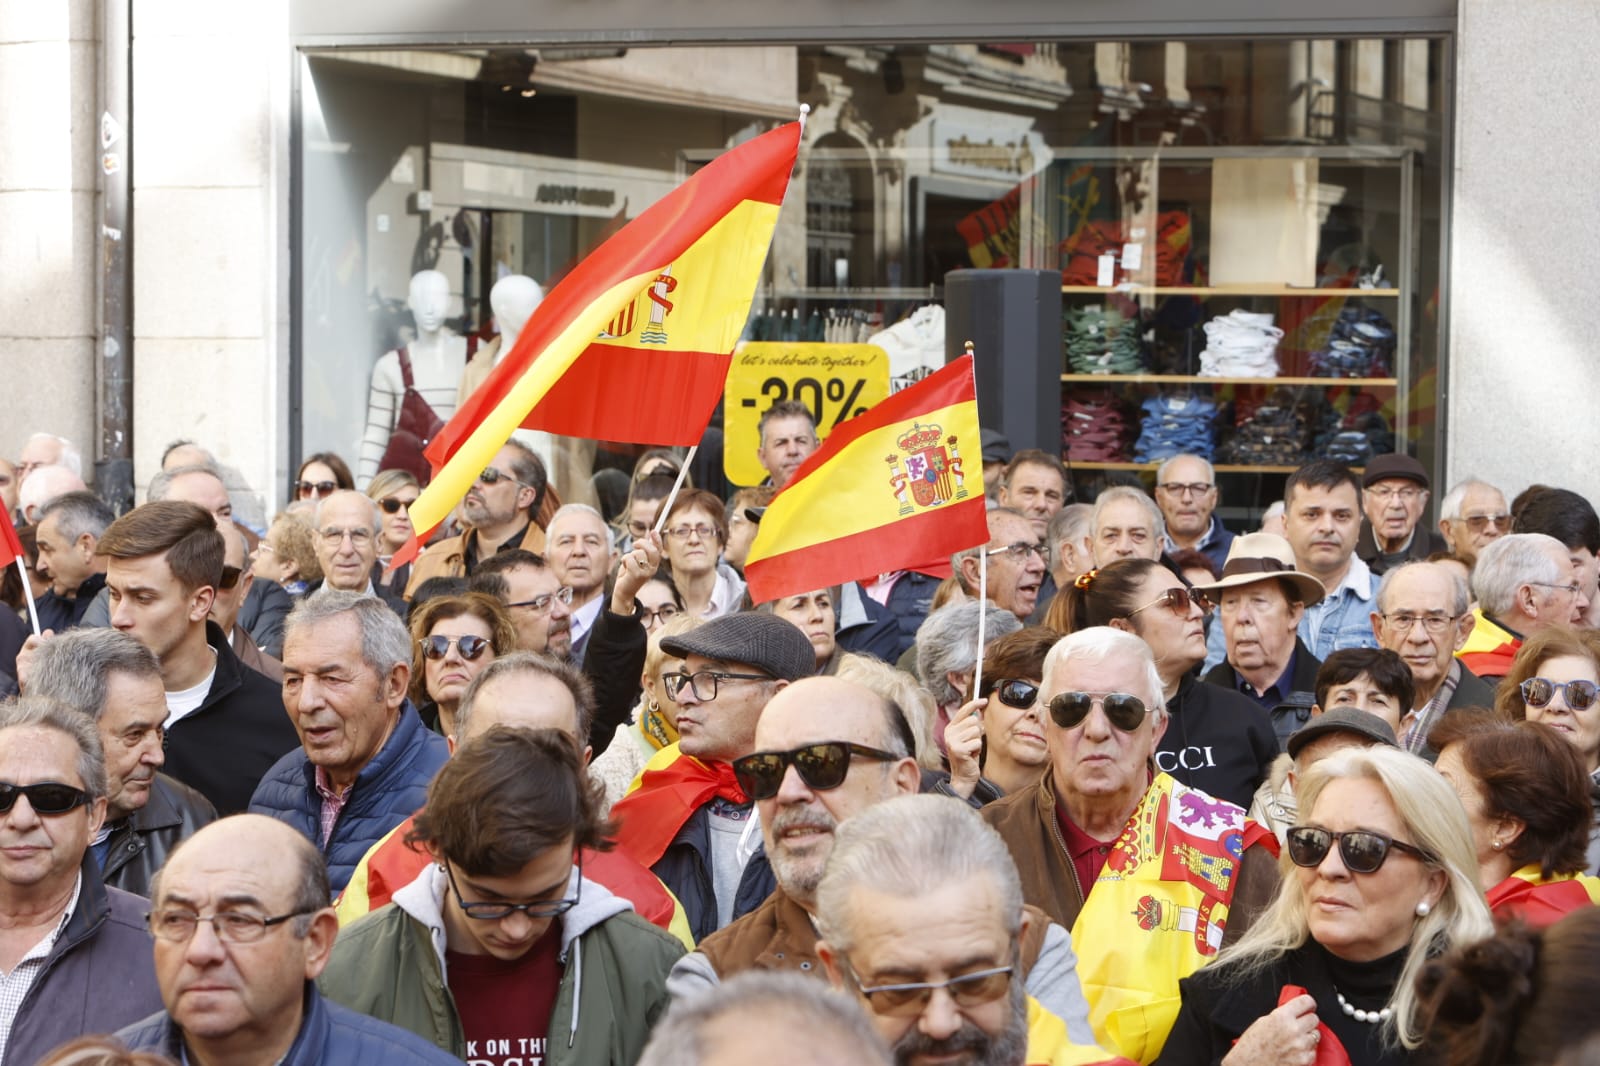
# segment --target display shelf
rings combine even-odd
[[[1081,374],[1063,373],[1059,376],[1063,383],[1093,384],[1138,383],[1212,385],[1307,386],[1350,387],[1396,387],[1398,378],[1272,377],[1215,377],[1192,375],[1134,374]]]
[[[1080,461],[1063,458],[1063,463],[1070,469],[1079,470],[1132,471],[1154,470],[1161,464],[1157,461],[1143,463],[1127,461]],[[1217,473],[1257,473],[1288,474],[1300,469],[1300,465],[1213,464],[1213,470]],[[1355,472],[1361,472],[1364,467],[1350,467]]]
[[[1146,286],[1125,284],[1117,286],[1094,286],[1062,285],[1062,294],[1099,294],[1217,296],[1306,297],[1399,297],[1402,291],[1397,288],[1324,288],[1285,286]]]

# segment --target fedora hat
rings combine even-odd
[[[1221,578],[1213,583],[1196,587],[1216,598],[1222,591],[1266,580],[1283,579],[1293,584],[1305,606],[1309,607],[1324,598],[1323,584],[1313,577],[1296,569],[1292,548],[1287,540],[1276,534],[1259,532],[1236,536],[1230,547]]]

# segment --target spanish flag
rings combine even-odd
[[[763,517],[748,556],[745,571],[752,601],[757,603],[894,570],[947,567],[950,554],[988,542],[979,430],[972,357],[968,355],[837,427],[774,498]]]
[[[519,426],[570,436],[664,445],[693,444],[700,439],[722,393],[733,347],[744,327],[800,144],[801,126],[797,121],[755,138],[717,158],[598,247],[545,296],[507,354],[430,443],[425,453],[436,474],[409,511],[417,535],[393,557],[391,568],[410,560],[466,493],[491,458]]]

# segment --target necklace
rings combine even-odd
[[[1354,1006],[1335,988],[1336,997],[1342,1012],[1361,1023],[1376,1024],[1389,1021],[1393,1014],[1393,1007],[1387,1005],[1380,1010],[1372,1011],[1364,1010]]]

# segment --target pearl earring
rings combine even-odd
[[[1425,900],[1420,902],[1416,905],[1415,912],[1418,917],[1424,917],[1430,913],[1431,907],[1429,903]]]

